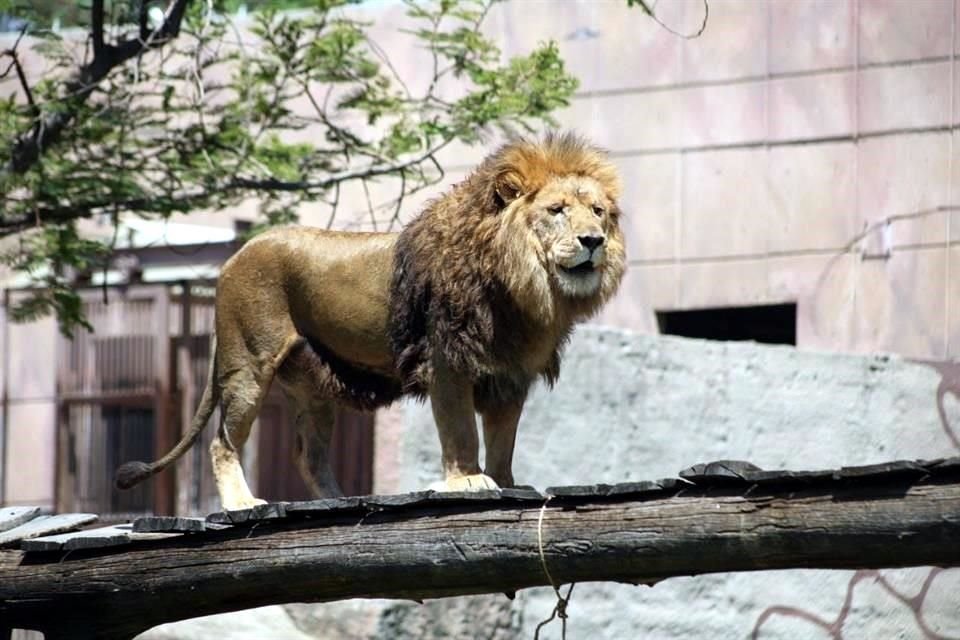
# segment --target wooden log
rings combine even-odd
[[[604,580],[648,585],[673,576],[721,572],[798,568],[847,569],[960,564],[960,474],[953,472],[919,480],[900,476],[867,483],[838,476],[825,484],[777,486],[754,484],[733,487],[680,484],[669,494],[558,495],[542,506],[524,501],[425,501],[406,508],[375,511],[319,510],[291,517],[267,519],[209,532],[109,549],[40,554],[11,551],[0,553],[0,626],[41,629],[49,640],[64,637],[127,638],[158,623],[276,603],[329,601],[357,597],[420,599],[467,594],[511,592],[521,588],[549,584],[541,562],[538,532],[542,535],[544,557],[555,580],[567,582]]]

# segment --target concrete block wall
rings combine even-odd
[[[954,124],[960,120],[957,75],[957,9],[954,0],[711,0],[708,27],[701,37],[687,41],[673,36],[638,11],[628,12],[618,0],[526,0],[497,7],[488,26],[507,53],[518,53],[549,37],[557,40],[570,69],[581,79],[580,92],[559,119],[612,151],[625,176],[630,271],[623,291],[601,317],[602,322],[655,334],[654,311],[797,301],[799,346],[861,352],[890,351],[917,357],[946,358],[960,355],[956,301],[958,211],[919,212],[954,203],[957,172]],[[701,0],[661,0],[656,7],[662,21],[680,32],[695,32],[704,13]],[[484,152],[455,148],[446,157],[448,165],[466,171]]]

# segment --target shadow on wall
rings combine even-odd
[[[750,637],[754,640],[762,640],[764,628],[770,620],[780,616],[795,622],[805,622],[823,630],[825,639],[840,640],[850,637],[844,635],[853,611],[861,604],[870,605],[857,602],[857,587],[860,583],[870,580],[909,611],[912,615],[910,635],[897,637],[922,638],[926,640],[957,640],[958,636],[940,634],[928,621],[939,603],[935,597],[935,603],[928,602],[928,597],[934,584],[947,583],[947,588],[938,591],[952,592],[960,581],[960,569],[929,568],[916,594],[911,596],[895,586],[880,570],[860,570],[855,572],[850,579],[838,614],[835,619],[830,620],[803,608],[785,605],[774,605],[765,609],[757,619]],[[948,393],[960,402],[960,362],[914,361],[932,367],[941,377],[935,396],[936,407],[943,431],[954,448],[960,453],[960,437],[955,426],[950,423],[945,405]]]
[[[941,634],[931,628],[928,618],[935,613],[939,599],[934,597],[935,604],[927,601],[936,581],[953,585],[939,591],[946,593],[955,592],[956,579],[960,573],[960,569],[931,568],[928,572],[916,594],[911,597],[896,587],[880,570],[860,570],[855,572],[849,581],[840,611],[834,620],[828,620],[807,610],[791,606],[777,605],[769,607],[758,617],[751,636],[752,640],[760,640],[764,637],[762,631],[767,622],[778,615],[796,622],[807,622],[825,631],[824,637],[833,640],[842,640],[854,637],[843,635],[851,617],[851,613],[858,608],[856,586],[870,579],[896,601],[902,604],[912,615],[913,628],[908,630],[903,628],[889,629],[890,637],[915,638],[927,640],[956,640],[957,636]],[[909,630],[909,635],[902,634]]]

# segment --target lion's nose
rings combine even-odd
[[[592,251],[603,245],[605,238],[601,235],[586,235],[584,236],[578,236],[578,239],[581,244],[590,251]]]

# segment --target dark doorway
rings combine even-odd
[[[290,420],[288,408],[285,402],[264,403],[260,413],[260,430],[257,469],[256,496],[271,501],[309,500],[314,498],[307,489],[293,461],[293,454],[296,431]],[[372,494],[373,472],[374,414],[357,412],[344,408],[338,408],[330,450],[330,459],[334,474],[344,494],[349,496],[366,495]]]
[[[796,303],[742,307],[721,307],[693,310],[656,312],[661,334],[723,341],[753,341],[769,344],[796,345]]]

